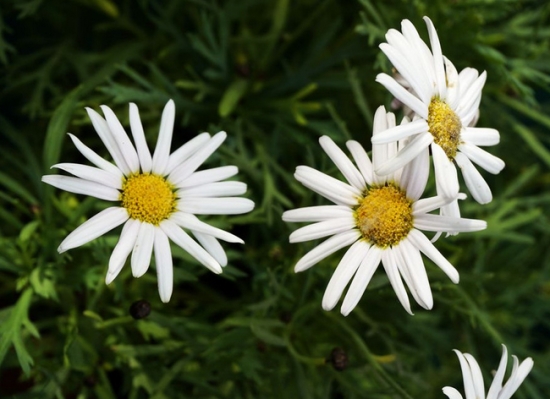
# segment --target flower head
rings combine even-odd
[[[492,194],[487,184],[473,163],[494,174],[500,173],[504,166],[503,161],[478,147],[499,144],[499,134],[497,130],[488,128],[477,128],[471,126],[477,117],[481,94],[486,78],[486,72],[480,74],[474,68],[467,68],[458,73],[453,64],[442,54],[439,39],[432,22],[428,17],[424,17],[429,33],[431,49],[425,44],[410,21],[403,19],[401,32],[391,28],[386,35],[387,43],[383,43],[379,46],[395,67],[406,84],[400,83],[392,77],[383,73],[378,75],[376,80],[387,88],[399,102],[414,112],[413,122],[405,126],[398,126],[384,133],[372,138],[374,144],[381,144],[401,140],[408,137],[414,138],[396,154],[376,169],[376,173],[384,175],[399,169],[421,152],[426,152],[430,146],[432,152],[438,193],[449,198],[457,195],[459,187],[455,163],[461,168],[465,182],[474,199],[480,203],[489,203],[492,199]]]
[[[464,382],[464,388],[466,399],[509,399],[517,390],[532,368],[534,364],[532,358],[527,358],[520,364],[518,358],[512,354],[512,357],[514,362],[511,376],[503,387],[502,385],[507,364],[508,355],[506,346],[502,344],[503,352],[500,363],[486,397],[483,379],[480,368],[478,364],[472,355],[455,350],[461,366]],[[443,392],[449,399],[463,399],[462,395],[454,388],[450,387],[444,387]]]
[[[239,214],[251,211],[255,205],[251,200],[237,197],[246,191],[246,184],[234,181],[222,181],[238,173],[236,166],[227,166],[198,171],[199,166],[225,141],[226,133],[220,132],[211,137],[208,133],[200,134],[170,154],[170,148],[175,116],[175,103],[171,99],[165,106],[162,116],[157,144],[152,156],[147,145],[137,106],[130,103],[130,124],[135,147],[112,110],[106,106],[101,106],[105,119],[91,108],[86,109],[96,131],[114,160],[114,164],[106,160],[89,148],[73,135],[69,134],[76,147],[95,167],[77,164],[63,163],[52,166],[70,173],[76,177],[49,174],[41,179],[46,183],[69,192],[89,195],[97,198],[120,203],[102,211],[81,225],[65,238],[58,248],[60,253],[87,243],[124,223],[119,240],[110,258],[106,281],[107,285],[117,277],[131,252],[131,266],[134,277],[140,277],[147,271],[153,251],[155,256],[160,297],[163,302],[169,302],[173,288],[173,267],[169,239],[185,250],[213,272],[220,273],[227,262],[227,257],[218,239],[235,243],[244,243],[240,238],[199,220],[195,214]],[[184,229],[190,231],[197,241],[192,238]]]
[[[403,279],[416,301],[424,308],[431,309],[433,305],[433,298],[420,252],[427,256],[445,272],[454,283],[458,283],[459,276],[457,271],[419,230],[438,232],[483,230],[486,226],[485,221],[440,216],[429,213],[454,200],[440,196],[420,199],[426,185],[429,171],[429,156],[427,152],[422,153],[404,167],[382,177],[374,173],[375,169],[397,153],[398,147],[397,143],[373,145],[372,162],[362,146],[354,141],[348,141],[347,145],[357,167],[329,137],[324,136],[320,138],[321,146],[347,180],[343,182],[307,166],[298,166],[294,177],[307,187],[331,201],[334,205],[315,206],[287,211],[283,214],[283,220],[290,222],[317,222],[294,231],[290,236],[290,242],[301,242],[331,236],[300,259],[294,268],[296,272],[304,271],[339,249],[351,245],[337,267],[326,289],[322,304],[324,310],[330,310],[335,306],[349,282],[353,279],[345,297],[341,310],[344,315],[349,314],[358,303],[377,267],[381,261],[391,284],[404,308],[411,314],[410,306]],[[380,107],[374,116],[374,136],[395,127],[395,119],[392,113],[386,114],[384,107]],[[405,119],[403,126],[408,126]]]

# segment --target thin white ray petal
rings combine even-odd
[[[132,254],[131,261],[132,275],[137,278],[141,277],[148,269],[150,264],[154,242],[155,230],[155,226],[149,223],[145,223],[141,222],[139,228],[137,237]]]
[[[488,128],[483,128],[467,127],[462,130],[461,135],[461,139],[466,142],[469,142],[475,145],[480,146],[492,146],[498,144],[500,141],[500,137],[499,133],[496,129]]]
[[[423,133],[425,134],[420,134],[410,141],[402,150],[398,152],[396,156],[390,159],[374,170],[376,174],[384,176],[394,172],[402,168],[413,160],[429,147],[435,138],[429,133]]]
[[[460,97],[460,81],[458,73],[455,67],[450,60],[445,57],[444,57],[447,86],[447,96],[445,100],[452,109],[456,109],[459,103]]]
[[[381,260],[383,250],[375,246],[371,246],[368,250],[361,263],[345,296],[341,309],[341,313],[346,316],[357,306]]]
[[[519,361],[517,357],[513,355],[514,365],[511,376],[503,388],[499,395],[499,399],[509,399],[517,390],[521,384],[530,372],[534,364],[533,360],[530,358],[525,359],[518,368]]]
[[[497,174],[504,168],[505,164],[501,159],[474,145],[465,142],[459,145],[458,149],[472,161],[490,173]]]
[[[419,250],[412,245],[408,239],[404,239],[399,245],[398,248],[400,251],[411,276],[417,296],[421,300],[417,300],[418,303],[426,309],[430,310],[433,306],[433,298],[426,270]]]
[[[105,119],[94,110],[87,107],[86,110],[94,128],[118,167],[126,176],[130,175],[132,172],[123,155],[121,149],[117,143]]]
[[[476,69],[468,67],[462,70],[459,74],[460,86],[461,90],[460,95],[462,96],[467,93],[466,92],[467,90],[478,77],[479,73]]]
[[[314,222],[346,217],[351,217],[353,213],[352,209],[346,206],[330,205],[326,205],[324,206],[317,206],[294,209],[294,210],[285,211],[282,216],[283,221],[288,222]]]
[[[198,197],[196,198],[183,198],[178,201],[177,209],[183,212],[187,213],[209,215],[219,214],[226,215],[240,214],[247,213],[254,209],[254,202],[246,198],[236,197],[214,198],[204,198]]]
[[[188,159],[172,170],[168,178],[173,184],[177,186],[181,183],[200,167],[208,157],[214,153],[227,137],[227,135],[223,130],[212,137],[208,142],[203,145],[191,156]]]
[[[416,134],[428,132],[429,128],[427,122],[423,119],[418,119],[414,121],[406,124],[402,124],[386,130],[377,135],[372,137],[371,140],[373,144],[384,144],[396,141],[412,136]]]
[[[459,360],[463,377],[464,389],[466,399],[476,399],[476,396],[472,374],[469,364],[463,354],[459,350],[454,350]]]
[[[187,159],[203,145],[210,140],[211,137],[209,133],[201,133],[180,147],[170,155],[165,173],[165,174],[169,174],[178,166]]]
[[[403,169],[400,181],[400,185],[406,192],[408,198],[414,201],[418,200],[424,192],[428,180],[430,169],[429,149],[427,148],[421,152],[408,164]]]
[[[189,188],[197,186],[221,181],[231,177],[238,173],[238,168],[235,166],[230,165],[230,166],[217,167],[196,172],[192,174],[180,183],[174,186],[181,189]],[[171,184],[174,184],[172,181]]]
[[[357,204],[358,199],[362,195],[361,191],[345,183],[325,174],[307,166],[298,166],[294,175],[294,177],[306,187],[326,198],[338,205],[344,205],[353,206]]]
[[[462,395],[456,389],[452,387],[444,387],[442,390],[445,395],[450,399],[463,399]]]
[[[373,174],[372,163],[368,155],[362,146],[356,141],[351,140],[347,141],[346,145],[351,154],[363,177],[368,186],[373,184]]]
[[[446,76],[445,75],[443,57],[440,42],[437,33],[433,24],[431,20],[426,16],[423,18],[426,23],[428,30],[429,37],[433,56],[434,68],[438,91],[439,97],[443,99],[446,98],[447,94]]]
[[[80,153],[93,164],[102,169],[112,174],[117,176],[118,178],[122,179],[124,176],[120,169],[116,166],[110,162],[109,162],[100,156],[80,141],[77,137],[70,133],[67,133]]]
[[[461,112],[459,115],[462,125],[463,126],[473,126],[476,124],[471,122],[476,118],[479,118],[479,107],[481,100],[481,92],[480,95],[471,102],[469,108]]]
[[[173,290],[173,263],[169,240],[165,233],[159,228],[155,228],[154,245],[155,262],[157,271],[158,287],[159,295],[162,302],[166,303],[170,300]]]
[[[417,248],[436,264],[450,278],[453,283],[458,284],[459,280],[459,273],[454,267],[435,247],[425,236],[425,235],[418,230],[413,228],[407,237],[413,245]]]
[[[508,354],[506,346],[502,344],[503,352],[496,374],[495,374],[487,395],[487,399],[498,399],[499,393],[501,390],[505,372],[506,370]]]
[[[440,208],[445,205],[449,204],[452,200],[442,196],[433,196],[435,197],[424,198],[417,201],[412,204],[413,216],[418,216],[422,214],[428,213]]]
[[[365,182],[360,172],[340,148],[327,136],[322,136],[319,140],[321,146],[333,162],[350,184],[359,190],[363,190],[365,186]]]
[[[129,137],[118,119],[114,113],[109,107],[102,105],[101,108],[103,111],[107,124],[116,144],[120,150],[121,154],[129,168],[131,173],[138,173],[140,169],[139,159],[136,151]]]
[[[110,207],[100,212],[79,226],[62,241],[58,248],[58,252],[62,253],[70,249],[78,247],[87,243],[97,238],[125,222],[129,217],[125,208],[117,207]]]
[[[447,156],[443,150],[439,145],[432,143],[431,146],[434,166],[437,191],[438,194],[452,199],[456,198],[459,191],[458,177],[456,168],[454,164]]]
[[[488,185],[482,176],[469,159],[463,154],[459,152],[456,155],[455,160],[457,164],[461,169],[464,180],[468,189],[476,201],[481,204],[486,204],[492,202],[492,194]]]
[[[376,81],[381,84],[396,98],[424,119],[426,120],[428,116],[428,106],[419,99],[404,88],[393,78],[386,74],[382,73],[377,75]]]
[[[192,231],[192,233],[197,240],[210,255],[219,263],[221,267],[225,267],[228,263],[228,259],[226,254],[222,246],[216,238],[210,235],[197,232],[198,231]]]
[[[413,277],[410,269],[405,260],[404,255],[400,246],[401,245],[392,247],[392,251],[396,260],[396,264],[399,272],[415,301],[423,308],[428,309],[427,304],[423,300],[423,298],[419,296],[419,292],[416,286],[416,282]]]
[[[152,168],[152,159],[150,151],[146,142],[145,136],[139,113],[139,109],[134,103],[130,103],[129,108],[130,124],[132,135],[134,139],[142,173],[147,173],[151,172]]]
[[[474,398],[483,398],[485,395],[485,391],[482,373],[478,364],[474,357],[470,354],[466,353],[465,352],[464,357],[468,363],[471,372],[472,382],[475,394]]]
[[[99,168],[73,163],[63,163],[54,165],[50,168],[57,168],[72,174],[77,177],[82,179],[99,183],[117,190],[121,190],[123,179],[118,174],[114,174]]]
[[[166,219],[160,223],[160,227],[169,238],[177,245],[186,251],[203,265],[215,273],[218,274],[222,273],[222,269],[219,263],[202,247],[196,242],[182,229],[169,219]]]
[[[153,156],[153,162],[152,171],[159,175],[165,175],[169,159],[175,118],[175,106],[174,101],[170,99],[165,106],[162,115],[156,147]]]
[[[339,263],[329,282],[324,294],[322,302],[323,309],[328,311],[334,308],[344,291],[345,287],[346,287],[364,259],[367,255],[370,245],[363,240],[359,240],[352,245],[343,257]]]
[[[414,227],[421,230],[438,232],[440,231],[445,232],[449,231],[458,232],[469,232],[478,231],[486,229],[487,225],[486,221],[473,219],[460,218],[456,218],[438,215],[428,214],[420,214],[414,216]]]
[[[230,233],[201,221],[195,216],[191,214],[187,214],[182,212],[177,212],[170,216],[170,220],[174,222],[179,226],[187,229],[201,233],[207,234],[227,242],[235,243],[239,243],[243,244],[245,242],[238,237]]]
[[[342,218],[326,220],[302,227],[296,230],[290,235],[289,240],[290,243],[295,243],[313,240],[345,232],[356,227],[354,218],[350,215],[350,216]]]
[[[427,44],[422,40],[413,24],[408,20],[403,20],[401,24],[403,34],[410,44],[414,49],[412,53],[414,58],[411,62],[419,63],[419,72],[425,75],[426,84],[429,89],[430,87],[430,98],[428,98],[428,103],[433,95],[437,94],[434,90],[436,84],[433,60],[433,56]]]
[[[108,271],[106,277],[106,284],[110,284],[118,275],[122,269],[129,255],[133,250],[138,233],[139,232],[140,222],[134,219],[128,219],[123,227],[119,240],[114,249],[109,260]]]
[[[407,293],[399,272],[394,254],[392,249],[387,249],[382,252],[382,263],[387,275],[391,285],[395,292],[400,302],[404,308],[409,314],[413,315]]]
[[[228,181],[226,182],[216,182],[190,188],[182,189],[178,190],[176,194],[179,198],[200,197],[221,197],[236,196],[244,194],[247,190],[247,186],[245,183],[234,181]]]
[[[465,88],[465,90],[461,93],[459,105],[456,109],[456,113],[461,117],[470,110],[472,105],[480,95],[486,80],[486,72],[484,71],[466,88],[462,85],[461,88]]]
[[[120,197],[120,192],[114,188],[95,182],[74,177],[58,175],[47,175],[42,177],[42,181],[55,187],[63,190],[78,194],[82,194],[109,201],[118,201]]]
[[[323,259],[342,248],[350,245],[358,239],[360,238],[360,232],[357,230],[351,230],[336,235],[329,238],[311,250],[300,259],[295,266],[294,271],[297,272],[301,272],[311,267]]]

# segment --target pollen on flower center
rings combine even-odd
[[[427,122],[429,126],[429,130],[434,138],[434,142],[440,146],[444,151],[448,158],[452,160],[456,156],[457,148],[460,142],[460,133],[462,128],[462,124],[459,117],[446,102],[437,97],[433,97],[428,108],[428,117]]]
[[[363,236],[368,242],[383,248],[395,245],[405,238],[413,227],[412,202],[408,199],[403,191],[391,184],[384,186],[371,188],[360,202],[359,206],[355,211],[355,216],[357,225]]]
[[[122,206],[126,208],[130,217],[140,221],[157,225],[163,220],[169,217],[176,207],[176,196],[172,189],[171,185],[162,177],[154,174],[138,174],[128,177],[123,185],[121,196]]]

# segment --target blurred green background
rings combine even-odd
[[[487,386],[501,356],[501,342],[522,359],[530,355],[536,364],[515,398],[548,399],[550,390],[550,136],[550,3],[542,0],[387,0],[212,1],[208,0],[17,0],[0,2],[0,398],[444,398],[440,388],[449,384],[463,392],[461,371],[453,348],[473,354],[481,365]],[[382,269],[377,271],[358,307],[345,319],[337,308],[328,313],[321,308],[321,297],[343,250],[303,273],[294,275],[293,264],[316,243],[288,245],[288,234],[298,226],[281,222],[282,211],[325,202],[293,180],[294,167],[306,164],[338,177],[337,170],[317,143],[320,136],[330,135],[343,149],[345,141],[354,138],[370,150],[373,111],[380,105],[390,106],[391,97],[374,79],[378,72],[391,72],[391,65],[378,48],[388,28],[400,28],[400,21],[408,17],[427,41],[423,15],[431,17],[438,31],[444,53],[459,70],[469,66],[488,73],[478,126],[499,129],[502,143],[488,150],[506,161],[506,169],[498,176],[485,175],[493,191],[494,201],[484,207],[469,199],[460,203],[463,216],[488,220],[488,230],[439,240],[436,247],[460,270],[461,282],[457,286],[424,257],[435,299],[434,309],[427,312],[415,304],[412,317],[402,309]],[[177,114],[172,150],[202,131],[226,130],[230,137],[205,166],[237,165],[256,207],[252,214],[202,219],[244,238],[245,246],[225,244],[230,261],[222,276],[214,275],[174,246],[175,291],[169,304],[159,302],[154,266],[141,279],[134,279],[128,266],[110,287],[104,283],[108,259],[121,231],[115,230],[85,246],[60,255],[55,250],[65,236],[108,203],[46,187],[39,179],[57,161],[86,163],[65,134],[70,131],[98,153],[107,154],[83,109],[108,104],[128,127],[128,102],[138,104],[150,146],[155,143],[162,107],[170,97],[176,102]],[[151,302],[151,316],[134,321],[127,309],[140,298]],[[348,357],[348,365],[340,372],[330,356],[335,347]],[[425,196],[435,193],[431,183]]]

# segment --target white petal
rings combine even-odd
[[[463,399],[462,395],[454,388],[452,387],[444,387],[442,390],[445,395],[450,399]]]
[[[136,151],[128,136],[117,117],[109,107],[102,105],[101,107],[105,116],[106,121],[110,131],[125,161],[129,168],[131,173],[137,173],[140,169],[139,159]]]
[[[106,121],[97,112],[90,108],[86,108],[86,110],[94,128],[118,167],[125,175],[130,175],[132,172],[125,159],[120,148],[115,139]]]
[[[433,159],[435,174],[437,190],[438,195],[453,199],[457,196],[459,189],[458,178],[456,168],[452,161],[447,156],[443,150],[439,145],[432,143],[431,147]]]
[[[356,141],[351,140],[346,142],[346,146],[352,155],[356,164],[364,179],[368,185],[373,185],[373,173],[372,164],[370,159],[368,155],[362,146]]]
[[[518,368],[518,360],[516,356],[513,356],[514,362],[514,367],[511,376],[505,385],[500,393],[499,398],[505,399],[509,399],[517,390],[521,384],[530,372],[534,364],[533,360],[530,357],[524,360]]]
[[[412,229],[407,237],[411,243],[429,258],[450,278],[453,283],[457,284],[459,281],[459,273],[454,267],[435,247],[419,230]]]
[[[467,127],[462,130],[461,135],[461,139],[466,142],[479,146],[492,146],[498,144],[500,141],[500,137],[499,133],[496,129],[486,128],[481,128]]]
[[[433,95],[437,94],[434,90],[436,86],[436,82],[433,59],[433,55],[425,42],[420,37],[414,25],[408,20],[403,20],[401,25],[403,34],[414,49],[413,54],[415,59],[411,61],[418,63],[420,73],[425,74],[425,78],[430,89],[431,96],[428,100],[429,102]]]
[[[492,202],[492,194],[488,185],[480,173],[465,155],[461,153],[457,153],[455,159],[456,162],[461,169],[464,180],[468,189],[476,201],[481,204],[486,204]]]
[[[464,356],[468,363],[471,373],[473,386],[475,393],[474,398],[483,398],[485,394],[485,391],[483,379],[481,371],[477,362],[471,354],[465,353]]]
[[[405,190],[408,198],[414,201],[418,200],[424,191],[428,180],[430,169],[430,160],[428,147],[423,151],[420,154],[408,164],[404,168],[401,176],[400,183],[401,188]]]
[[[486,229],[487,225],[486,221],[473,219],[457,218],[443,216],[430,214],[420,214],[414,216],[414,227],[421,230],[438,232],[440,231],[445,232],[449,231],[456,232],[469,232],[478,231]]]
[[[461,90],[464,89],[460,97],[460,102],[456,110],[457,113],[461,119],[468,113],[470,113],[472,108],[481,94],[482,89],[486,80],[486,72],[484,71],[478,78],[467,87],[461,86]]]
[[[159,130],[159,134],[153,158],[153,162],[152,171],[159,175],[165,175],[170,155],[170,149],[174,125],[175,115],[175,105],[173,100],[169,100],[165,106],[162,114],[160,127]]]
[[[334,308],[341,296],[344,290],[366,256],[371,245],[362,240],[359,240],[354,243],[346,253],[339,263],[331,278],[323,296],[322,305],[323,309],[328,311]]]
[[[360,190],[365,189],[365,182],[361,174],[341,149],[327,136],[323,136],[318,140],[329,157],[351,185]]]
[[[356,307],[360,300],[369,283],[381,260],[383,250],[375,246],[371,246],[368,250],[363,259],[345,296],[341,309],[341,313],[346,316]]]
[[[476,392],[473,381],[472,374],[469,364],[463,354],[457,350],[454,350],[458,357],[461,367],[463,378],[464,386],[464,390],[466,399],[476,399]]]
[[[372,137],[371,140],[373,144],[384,144],[396,141],[421,133],[425,133],[429,131],[429,127],[427,123],[424,119],[418,119],[412,122],[396,126],[392,128],[386,130]]]
[[[490,173],[497,174],[504,168],[505,164],[501,159],[472,144],[467,143],[463,143],[457,148],[472,161]]]
[[[102,169],[89,166],[72,163],[62,163],[51,166],[51,168],[58,168],[84,180],[92,181],[118,190],[122,188],[123,179],[119,176],[106,171]]]
[[[493,381],[490,387],[487,395],[487,399],[497,399],[501,390],[505,372],[506,371],[508,351],[505,345],[502,345],[503,349],[503,353],[496,373],[494,376]]]
[[[137,278],[141,277],[148,269],[150,264],[154,241],[156,227],[149,223],[145,223],[141,222],[131,259],[132,275]]]
[[[201,233],[207,234],[222,240],[233,243],[239,243],[243,244],[245,242],[238,237],[230,233],[223,230],[210,225],[201,221],[195,216],[191,214],[186,214],[181,212],[177,212],[169,217],[174,222],[179,226],[187,229]]]
[[[438,94],[440,98],[446,98],[447,94],[446,77],[445,75],[443,59],[441,47],[437,33],[433,24],[431,20],[426,16],[423,18],[426,23],[428,30],[431,48],[433,55],[434,68],[437,85]]]
[[[440,208],[445,205],[449,204],[452,200],[449,199],[442,196],[433,196],[435,197],[424,198],[419,200],[412,204],[413,216],[418,216],[422,214],[428,213]]]
[[[66,237],[58,247],[58,252],[62,253],[70,249],[78,247],[87,243],[104,234],[128,220],[129,216],[125,208],[117,207],[111,207],[102,211],[82,224]]]
[[[222,269],[219,263],[202,247],[197,243],[182,229],[169,219],[166,219],[160,223],[160,227],[172,241],[186,251],[198,261],[216,274],[222,273]]]
[[[191,175],[180,183],[175,186],[181,189],[188,188],[211,183],[221,181],[231,177],[238,173],[238,167],[230,165],[232,166],[226,166],[208,169],[201,171],[196,172]]]
[[[425,120],[428,116],[428,106],[419,99],[404,88],[394,79],[386,74],[382,73],[377,75],[376,81],[383,85],[391,94]]]
[[[343,218],[332,219],[315,223],[298,229],[291,234],[289,238],[289,243],[295,243],[313,240],[345,232],[356,227],[354,218],[351,215]]]
[[[311,267],[323,259],[342,248],[350,245],[358,239],[360,238],[360,232],[357,230],[351,230],[333,236],[323,242],[304,255],[297,263],[294,269],[295,272],[301,272]]]
[[[187,159],[204,144],[209,141],[211,137],[209,133],[201,133],[180,147],[170,155],[165,173],[169,174],[178,166]]]
[[[384,176],[394,172],[402,168],[413,160],[423,152],[428,149],[429,145],[433,142],[433,137],[429,132],[424,134],[420,134],[408,143],[402,150],[398,152],[396,156],[390,159],[374,170],[376,174]]]
[[[225,132],[221,131],[212,137],[207,143],[203,145],[190,157],[170,172],[169,179],[173,184],[177,186],[181,183],[200,167],[208,157],[217,150],[219,146],[223,143],[227,136]]]
[[[462,96],[466,93],[468,89],[478,77],[479,73],[476,69],[468,67],[462,70],[459,74],[460,85],[461,91],[460,95]]]
[[[294,175],[294,177],[306,187],[328,199],[338,205],[345,205],[352,206],[357,205],[357,202],[361,195],[361,191],[343,182],[307,166],[298,166]]]
[[[154,245],[155,262],[157,270],[158,288],[161,301],[165,303],[169,302],[173,291],[173,262],[171,254],[170,244],[167,236],[161,229],[155,228]]]
[[[413,294],[416,292],[415,298],[420,305],[429,310],[433,308],[433,298],[426,270],[420,254],[419,250],[412,245],[406,238],[396,248],[402,256],[403,259],[411,277],[413,283],[413,287],[410,287]]]
[[[246,198],[234,197],[226,197],[224,198],[183,198],[178,201],[177,209],[185,213],[215,215],[216,214],[228,215],[233,214],[241,214],[250,212],[254,207],[254,202]]]
[[[109,162],[100,156],[84,144],[75,136],[69,133],[68,134],[75,146],[83,156],[96,166],[116,176],[122,180],[124,176],[120,169],[116,166],[110,162]]]
[[[236,196],[244,194],[247,190],[247,186],[245,183],[234,181],[229,181],[225,182],[216,182],[179,190],[177,192],[177,196],[181,198],[198,197],[219,197]]]
[[[109,201],[118,201],[120,198],[120,192],[113,188],[99,183],[68,176],[56,175],[47,175],[42,177],[42,181],[55,187],[63,190],[78,194],[82,194]]]
[[[458,73],[455,67],[450,60],[445,57],[444,57],[447,86],[447,95],[445,99],[446,102],[453,110],[457,108],[459,103],[460,97],[460,81]]]
[[[219,263],[221,267],[225,267],[228,263],[228,259],[226,254],[223,248],[217,239],[213,236],[197,232],[198,231],[191,231],[197,240],[212,257]]]
[[[346,206],[331,205],[317,206],[300,208],[283,212],[282,219],[286,222],[314,222],[346,217],[351,217],[353,213],[352,209]]]
[[[146,141],[144,132],[140,118],[138,107],[134,103],[130,103],[129,108],[130,106],[129,116],[130,114],[130,123],[132,135],[135,143],[140,164],[141,170],[143,173],[147,173],[151,172],[152,168],[152,158]]]
[[[382,252],[382,263],[387,275],[391,285],[395,292],[400,302],[404,308],[409,314],[413,314],[410,307],[410,304],[407,293],[402,280],[397,266],[395,257],[392,249],[387,249]]]
[[[127,258],[133,249],[139,232],[140,222],[134,219],[129,219],[124,225],[119,240],[114,249],[109,260],[109,265],[106,280],[106,284],[110,284],[118,275],[122,269],[125,263]]]

